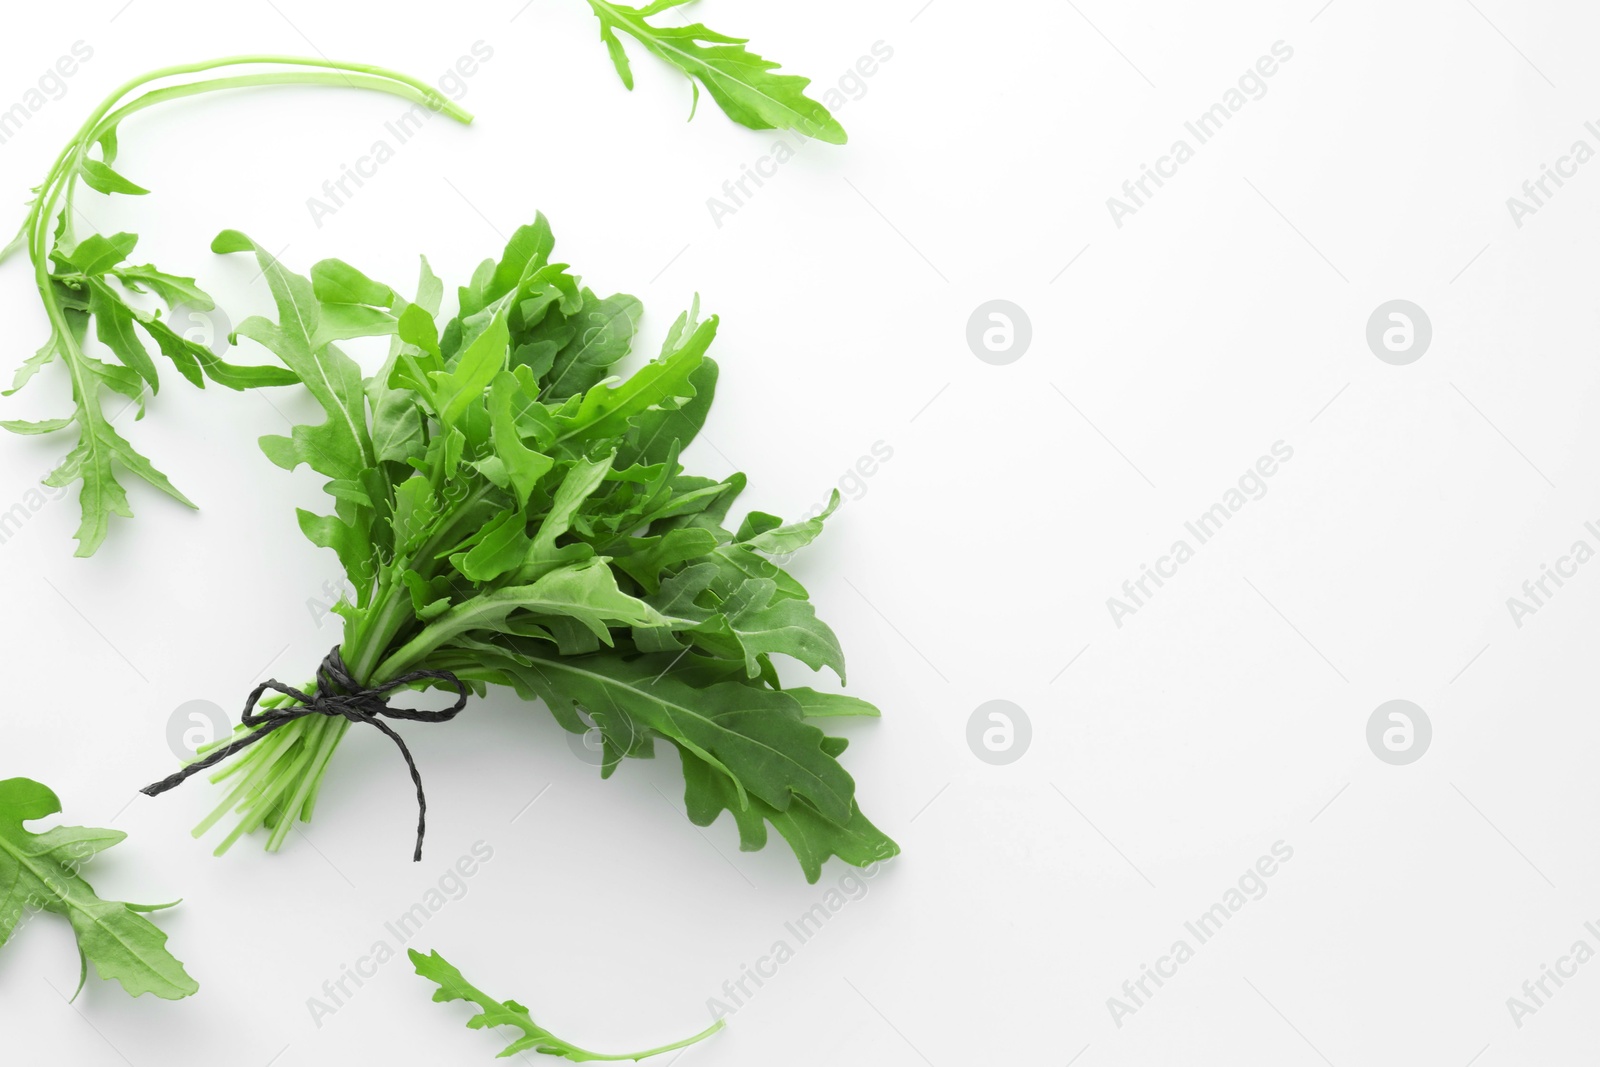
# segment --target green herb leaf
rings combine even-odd
[[[302,463],[329,477],[357,480],[374,458],[367,424],[363,381],[358,364],[318,335],[325,306],[318,300],[309,281],[284,269],[274,256],[239,231],[224,231],[213,241],[213,250],[220,253],[253,252],[277,304],[279,316],[277,324],[255,316],[238,325],[237,333],[258,342],[274,353],[303,384],[327,414],[320,425],[295,427],[291,437],[266,437],[262,443],[272,461],[290,471]]]
[[[36,835],[26,830],[22,824],[59,813],[62,805],[51,789],[24,777],[0,781],[0,947],[7,942],[27,909],[41,909],[68,917],[76,936],[81,959],[79,991],[85,983],[91,962],[102,979],[117,980],[132,997],[148,993],[173,1001],[197,993],[198,986],[166,948],[167,935],[141,914],[172,905],[137,905],[100,899],[78,871],[92,856],[126,839],[121,831],[60,826]]]
[[[842,126],[823,105],[803,93],[811,81],[798,75],[774,73],[780,65],[745,49],[746,39],[726,36],[697,23],[683,26],[653,26],[646,18],[689,1],[657,2],[638,9],[599,0],[588,0],[601,26],[601,36],[626,88],[633,89],[633,79],[626,55],[615,31],[626,32],[646,48],[704,87],[726,114],[737,123],[753,129],[789,129],[833,144],[844,144],[847,136]]]
[[[505,1026],[522,1031],[522,1035],[498,1055],[503,1058],[531,1051],[546,1055],[562,1057],[574,1062],[640,1060],[683,1048],[703,1040],[723,1029],[725,1022],[720,1019],[701,1033],[669,1045],[636,1053],[616,1054],[599,1054],[582,1049],[556,1036],[533,1020],[528,1008],[514,1001],[496,1001],[468,982],[459,970],[435,951],[426,955],[409,948],[408,955],[418,975],[438,985],[431,999],[437,1003],[464,1001],[481,1009],[467,1021],[468,1028],[476,1030]]]
[[[104,163],[91,159],[84,159],[80,165],[80,172],[84,184],[98,192],[105,194],[146,195],[150,192],[125,178]]]
[[[724,810],[731,813],[739,830],[741,851],[757,851],[765,847],[768,837],[766,826],[770,822],[789,843],[810,883],[819,881],[823,864],[834,855],[855,866],[864,867],[898,856],[900,848],[862,814],[854,803],[849,818],[842,824],[824,816],[806,801],[797,801],[782,811],[756,798],[741,798],[729,778],[685,749],[680,749],[685,779],[685,803],[690,820],[700,826],[711,826]],[[836,758],[846,748],[844,740],[828,738],[823,748]]]

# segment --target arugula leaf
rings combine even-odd
[[[802,799],[782,811],[755,797],[743,802],[729,778],[685,749],[680,748],[686,785],[685,801],[689,819],[698,826],[710,827],[725,810],[732,815],[739,830],[741,851],[759,851],[768,843],[766,824],[771,823],[791,846],[810,884],[819,881],[823,864],[833,855],[860,868],[898,856],[900,848],[861,813],[853,801],[849,817],[842,823],[830,819]],[[847,746],[843,739],[828,738],[824,743],[824,750],[835,759]]]
[[[328,477],[358,480],[362,471],[371,465],[374,456],[366,419],[363,380],[358,365],[327,341],[320,332],[326,305],[317,297],[310,282],[285,270],[269,252],[238,231],[224,231],[213,241],[212,250],[219,253],[253,252],[274,296],[280,317],[277,323],[253,316],[238,325],[237,334],[256,341],[277,355],[324,409],[327,417],[321,425],[295,427],[290,438],[271,436],[262,439],[262,447],[274,462],[291,471],[303,462]]]
[[[489,996],[468,982],[458,969],[434,950],[426,955],[409,948],[408,955],[418,975],[438,985],[431,999],[436,1003],[463,1001],[476,1006],[481,1010],[467,1021],[469,1029],[478,1030],[504,1026],[521,1030],[523,1034],[498,1055],[502,1058],[532,1052],[565,1058],[573,1062],[639,1060],[684,1048],[706,1039],[724,1028],[725,1020],[720,1019],[697,1035],[671,1044],[641,1052],[620,1054],[598,1054],[578,1047],[556,1036],[533,1020],[528,1008],[514,1001],[499,1001]]]
[[[113,428],[102,404],[107,391],[127,397],[143,416],[146,389],[154,396],[161,386],[157,366],[142,332],[191,384],[202,388],[207,380],[233,390],[293,384],[297,374],[283,368],[237,366],[175,332],[158,311],[139,307],[134,296],[153,294],[170,312],[181,306],[210,311],[215,304],[193,279],[126,262],[139,239],[131,233],[77,235],[74,199],[80,186],[107,196],[145,196],[149,191],[114,169],[120,124],[130,115],[167,100],[209,92],[262,85],[307,84],[352,87],[380,91],[420,103],[467,123],[471,117],[426,83],[383,68],[318,59],[249,55],[160,69],[129,82],[99,105],[67,146],[37,191],[19,234],[0,255],[26,248],[51,330],[49,340],[19,368],[8,395],[24,387],[39,369],[57,360],[64,365],[71,384],[73,411],[70,416],[34,422],[6,420],[0,426],[25,434],[77,430],[77,443],[45,483],[58,488],[81,482],[77,555],[92,555],[106,537],[111,515],[132,516],[118,470],[148,482],[190,508],[195,505]],[[374,318],[365,307],[352,311],[331,302],[326,325],[339,338],[371,333]],[[270,68],[243,75],[210,78],[207,72],[242,65]],[[87,351],[90,322],[96,341],[118,361],[105,363]],[[147,90],[155,82],[175,83]]]
[[[84,986],[91,961],[101,979],[118,981],[129,994],[136,997],[148,992],[167,1000],[178,1000],[196,993],[199,987],[165,947],[168,936],[142,914],[174,905],[141,905],[102,900],[77,871],[92,856],[125,840],[122,831],[60,826],[35,835],[22,825],[61,812],[61,802],[49,788],[27,778],[0,780],[0,948],[9,940],[27,908],[37,908],[66,916],[74,929],[80,953],[80,992]]]
[[[823,105],[804,94],[810,80],[799,75],[774,73],[780,65],[744,48],[747,39],[726,36],[697,23],[680,26],[654,26],[646,19],[692,0],[658,0],[638,9],[600,0],[587,0],[600,23],[602,39],[625,87],[633,89],[631,65],[615,31],[621,30],[690,78],[697,106],[701,84],[732,121],[753,129],[789,129],[829,143],[845,144],[846,131]]]
[[[566,727],[579,720],[573,709],[584,707],[608,739],[663,736],[725,774],[741,797],[752,796],[783,812],[799,797],[809,802],[826,817],[840,823],[849,821],[855,783],[825,748],[823,732],[801,721],[799,706],[783,691],[731,680],[700,684],[673,676],[671,656],[625,658],[611,653],[577,657],[554,657],[524,649],[526,665],[508,666],[523,687],[538,695]]]

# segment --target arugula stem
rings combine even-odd
[[[255,815],[259,815],[260,819],[247,829],[252,830],[263,823],[270,822],[277,816],[277,821],[269,838],[269,850],[275,850],[270,842],[281,842],[293,826],[293,818],[283,818],[281,812],[293,810],[292,801],[286,804],[281,798],[292,789],[300,790],[306,781],[304,774],[305,767],[314,759],[314,752],[308,744],[297,744],[294,757],[274,780],[269,794],[257,799]],[[309,724],[312,734],[319,734],[327,724],[326,719]],[[244,824],[235,831],[243,831]]]
[[[277,851],[297,820],[309,822],[314,790],[319,786],[333,753],[349,724],[348,720],[323,718],[309,724],[301,741],[304,747],[302,757],[294,767],[294,776],[297,780],[294,792],[283,806],[280,822],[269,839],[266,847],[268,851]]]
[[[621,1054],[599,1054],[573,1046],[565,1057],[576,1062],[593,1061],[636,1061],[684,1048],[702,1041],[723,1030],[727,1022],[723,1019],[719,1019],[699,1034],[667,1045],[641,1052]]]
[[[252,791],[269,772],[283,753],[281,744],[277,743],[275,737],[269,737],[253,746],[251,751],[257,753],[249,765],[250,771],[224,798],[211,814],[194,829],[193,835],[198,838],[210,829],[217,821],[237,804],[241,806],[250,796]],[[235,770],[246,765],[239,761],[232,765]],[[270,748],[270,751],[256,751]]]
[[[129,114],[169,99],[228,89],[281,84],[337,85],[379,91],[430,105],[462,123],[471,123],[472,115],[424,82],[403,73],[368,64],[269,54],[245,55],[161,68],[128,80],[104,99],[58,156],[29,214],[30,254],[36,269],[36,277],[53,321],[64,328],[64,321],[58,321],[60,310],[49,291],[47,245],[50,222],[57,216],[56,206],[64,193],[69,196],[76,183],[78,170],[92,146]],[[242,64],[312,68],[345,73],[318,73],[311,71],[263,73],[218,79],[154,91],[110,115],[117,103],[136,90],[154,82]]]
[[[288,85],[314,85],[355,88],[388,93],[430,107],[434,107],[460,122],[471,122],[471,116],[452,102],[440,107],[438,93],[430,95],[404,86],[397,86],[388,79],[372,75],[359,74],[294,72],[276,72],[211,79],[152,90],[105,117],[88,138],[89,143],[97,142],[102,135],[133,114],[161,103],[217,91],[257,87]]]
[[[279,850],[296,822],[310,822],[330,760],[349,727],[348,720],[319,717],[294,721],[276,730],[273,735],[244,752],[228,766],[227,773],[238,773],[248,767],[246,783],[232,793],[194,832],[202,835],[244,795],[246,799],[239,809],[243,817],[218,850],[219,856],[245,833],[269,822],[273,828],[264,848],[271,853]],[[373,601],[353,628],[354,636],[343,644],[341,653],[359,681],[369,679],[378,660],[397,631],[410,617],[406,593],[381,580]],[[246,795],[250,789],[260,787],[264,776],[291,749],[295,753],[289,765],[255,793]],[[286,698],[273,703],[281,707],[291,701]]]

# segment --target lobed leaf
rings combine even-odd
[[[681,26],[655,26],[647,18],[688,1],[657,2],[640,9],[599,0],[588,0],[601,25],[601,37],[627,89],[634,87],[631,70],[616,31],[621,30],[704,88],[732,121],[753,129],[790,129],[830,143],[843,144],[848,139],[843,128],[821,103],[804,95],[810,79],[796,75],[775,73],[780,65],[746,49],[746,39],[726,36],[697,23]]]
[[[119,831],[78,827],[57,827],[39,834],[29,832],[22,824],[60,813],[61,803],[53,792],[40,783],[22,777],[0,781],[0,947],[8,941],[25,909],[36,908],[66,916],[75,932],[81,959],[80,992],[90,963],[102,979],[118,981],[132,997],[148,993],[173,1001],[197,993],[198,986],[166,948],[167,935],[140,913],[171,905],[137,905],[100,899],[78,871],[89,858],[123,841],[126,835]]]

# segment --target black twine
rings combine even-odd
[[[241,722],[254,730],[168,777],[141,790],[143,794],[154,797],[174,788],[189,778],[220,763],[295,720],[318,714],[372,725],[394,741],[403,756],[415,784],[419,813],[414,861],[420,862],[425,831],[427,805],[419,770],[404,740],[379,717],[431,723],[449,722],[464,709],[470,690],[452,671],[419,670],[398,677],[378,686],[364,686],[355,680],[344,663],[338,647],[330,651],[317,670],[317,692],[311,695],[272,679],[258,685],[248,697]],[[450,708],[434,711],[389,707],[385,698],[390,692],[426,679],[441,679],[455,688],[459,696]],[[254,712],[258,701],[268,689],[293,698],[301,706]]]

